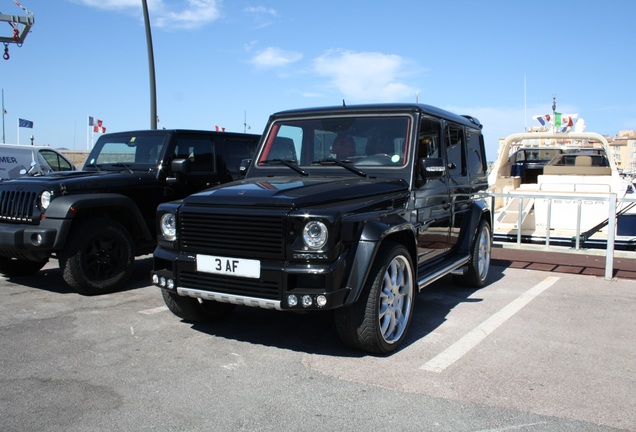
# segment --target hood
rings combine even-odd
[[[156,173],[152,172],[106,171],[81,171],[61,171],[42,176],[26,176],[15,179],[0,182],[0,188],[4,188],[27,187],[31,188],[40,186],[45,189],[54,190],[63,189],[67,192],[79,191],[77,192],[100,190],[106,186],[111,189],[121,186],[152,184],[156,183]]]
[[[354,200],[381,196],[386,199],[387,194],[408,192],[408,186],[406,182],[398,179],[340,178],[282,178],[264,177],[262,178],[252,178],[225,184],[195,194],[185,198],[184,204],[191,205],[259,206],[297,208],[344,201],[343,199]]]

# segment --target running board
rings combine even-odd
[[[470,261],[471,257],[469,256],[463,256],[455,261],[439,269],[428,275],[424,278],[418,280],[418,286],[419,290],[421,290],[428,285],[432,283],[446,275],[450,273],[459,275],[464,274],[462,267],[466,265]]]

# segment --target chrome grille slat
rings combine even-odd
[[[33,222],[35,209],[37,208],[37,194],[33,192],[10,190],[0,191],[0,220],[11,222]]]

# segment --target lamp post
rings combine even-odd
[[[147,0],[142,0],[143,11],[144,17],[146,36],[148,55],[150,87],[150,129],[157,129],[157,119],[156,96],[155,70],[151,31],[149,19]]]

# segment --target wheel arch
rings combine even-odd
[[[374,219],[366,222],[358,242],[346,286],[350,289],[350,293],[345,300],[344,305],[354,304],[358,300],[367,281],[373,265],[380,251],[387,243],[396,243],[405,246],[409,253],[414,274],[415,280],[417,280],[417,266],[414,259],[417,255],[416,236],[413,226],[401,218],[391,218],[387,219]]]
[[[65,196],[53,200],[46,212],[46,217],[50,219],[61,219],[73,221],[66,235],[58,236],[59,244],[54,245],[56,249],[61,249],[67,244],[72,233],[78,227],[78,223],[88,219],[105,218],[117,221],[127,229],[135,242],[150,241],[153,237],[136,205],[129,197],[118,194],[84,194]]]
[[[478,233],[479,226],[482,220],[484,220],[491,226],[491,242],[492,240],[492,218],[489,206],[482,200],[477,200],[472,203],[470,210],[470,215],[465,223],[469,225],[462,231],[466,234],[461,239],[458,248],[458,252],[463,252],[470,253],[474,241]]]

